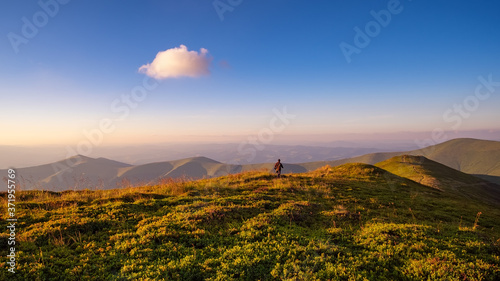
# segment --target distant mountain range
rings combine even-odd
[[[336,166],[347,163],[353,163],[358,162],[372,165],[399,155],[407,155],[422,156],[442,164],[459,171],[469,174],[500,184],[500,141],[490,141],[465,138],[451,140],[437,145],[427,147],[420,149],[403,152],[371,153],[357,157],[333,161],[326,161],[303,164],[311,168],[327,165]]]
[[[202,156],[224,163],[241,165],[273,162],[286,155],[287,163],[298,163],[318,161],[329,161],[343,159],[363,155],[369,153],[387,151],[386,147],[391,147],[390,151],[402,151],[414,149],[416,145],[405,145],[389,141],[384,147],[379,143],[373,143],[373,147],[367,142],[365,147],[355,143],[334,143],[323,146],[299,145],[267,145],[247,143],[205,144],[196,143],[151,145],[119,146],[97,146],[92,149],[92,153],[86,156],[94,158],[102,157],[133,165],[139,165],[175,159],[183,159]],[[37,147],[0,146],[0,170],[13,166],[18,168],[35,166],[58,161],[74,154],[68,154],[71,149],[67,147],[54,146],[48,147]]]
[[[133,165],[103,158],[94,158],[78,155],[67,159],[43,165],[17,169],[18,178],[22,189],[44,189],[57,191],[71,189],[109,189],[139,185],[154,184],[163,179],[196,179],[213,177],[253,170],[266,170],[271,171],[274,164],[274,158],[280,157],[284,160],[291,158],[287,155],[273,155],[273,162],[268,163],[240,165],[223,163],[204,157],[197,157],[138,165]],[[337,166],[347,163],[356,163],[375,164],[397,175],[403,172],[408,173],[409,163],[413,165],[409,171],[413,171],[414,175],[405,175],[410,179],[437,188],[446,185],[456,186],[473,183],[484,184],[479,178],[500,184],[500,142],[471,139],[455,139],[447,142],[417,150],[402,152],[371,153],[356,157],[330,161],[309,162],[298,164],[288,164],[284,161],[284,173],[294,173],[310,171],[326,165]],[[395,165],[396,158],[387,162],[382,162],[400,155],[423,156],[422,158],[407,157],[408,162],[401,160],[397,163],[404,163]],[[7,170],[0,170],[0,175],[7,175]],[[426,175],[424,181],[419,179],[422,173]],[[422,168],[420,175],[415,172]],[[5,185],[0,190],[5,191]]]

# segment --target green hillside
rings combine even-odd
[[[267,171],[243,173],[216,178],[189,182],[171,181],[160,185],[110,190],[50,192],[36,191],[17,191],[16,253],[18,263],[15,275],[7,272],[7,246],[0,248],[2,267],[0,280],[498,280],[500,276],[500,209],[476,198],[472,200],[414,182],[374,166],[362,164],[346,164],[335,168],[324,167],[312,172],[288,175],[279,180]],[[6,227],[7,196],[2,192],[2,229]],[[8,235],[4,230],[0,237],[0,244],[7,245]]]
[[[336,166],[348,163],[356,163],[375,164],[386,160],[396,156],[407,155],[422,156],[462,172],[475,175],[486,180],[500,185],[500,141],[493,141],[464,138],[450,140],[446,142],[416,150],[400,152],[373,153],[351,158],[332,161],[323,161],[300,164],[308,170],[312,170],[325,165]]]
[[[460,171],[471,174],[480,174],[500,176],[500,142],[494,141],[471,139],[454,139],[438,145],[425,148],[421,150],[417,150],[412,154],[421,154],[428,158]]]
[[[396,175],[407,178],[424,185],[445,191],[449,194],[458,195],[462,196],[467,199],[474,199],[500,206],[500,187],[489,182],[468,174],[456,170],[444,165],[421,156],[401,155],[403,156],[396,156],[390,159],[376,164],[376,166],[386,170]]]

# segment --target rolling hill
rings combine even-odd
[[[148,184],[151,184],[163,179],[173,178],[196,179],[225,175],[241,171],[242,167],[237,165],[224,164],[205,157],[196,157],[178,160],[153,163],[135,166],[103,158],[92,158],[80,155],[78,155],[67,159],[53,163],[39,166],[17,169],[17,174],[22,188],[27,189],[43,189],[55,191],[59,191],[69,189],[112,189],[118,187],[124,187]],[[0,170],[0,172],[7,172]]]
[[[396,156],[374,165],[391,173],[414,181],[420,184],[434,188],[452,194],[461,196],[465,198],[474,198],[489,202],[498,206],[500,205],[500,186],[494,184],[482,179],[459,171],[421,156],[401,155],[403,156]]]
[[[139,165],[160,162],[167,160],[180,159],[202,156],[210,158],[223,163],[236,164],[255,164],[272,162],[281,156],[286,155],[289,163],[299,163],[326,160],[338,160],[375,152],[386,151],[383,147],[392,147],[400,152],[416,146],[403,145],[399,143],[373,143],[373,147],[366,144],[368,148],[355,143],[334,143],[327,146],[297,145],[277,145],[267,144],[254,150],[252,144],[242,148],[240,143],[209,144],[197,143],[185,143],[183,144],[172,144],[111,146],[99,146],[94,148],[89,156],[95,158],[99,156],[134,165]],[[68,152],[66,147],[52,146],[27,147],[23,146],[0,146],[0,169],[4,169],[12,166],[20,168],[40,165],[57,161],[66,157]]]
[[[106,186],[109,188],[114,188],[113,175],[116,175],[117,171],[123,168],[130,167],[130,165],[123,163],[103,158],[92,158],[80,155],[77,155],[64,160],[59,161],[49,164],[31,167],[17,169],[18,181],[21,186],[29,189],[33,188],[38,189],[58,190],[71,189],[82,189],[91,186]],[[0,170],[1,174],[6,174],[6,170]]]
[[[20,183],[26,189],[38,189],[57,190],[90,188],[107,189],[145,184],[152,184],[164,179],[173,178],[197,179],[214,177],[246,171],[259,170],[271,171],[274,163],[250,164],[242,165],[222,163],[205,157],[197,157],[138,165],[132,165],[103,158],[92,158],[79,155],[68,159],[44,165],[18,169],[18,174],[22,179]],[[375,164],[400,155],[406,155],[423,156],[429,159],[459,171],[477,176],[494,183],[500,184],[500,142],[469,139],[456,139],[444,143],[418,150],[403,152],[373,153],[346,159],[331,161],[323,161],[293,164],[285,162],[283,173],[300,173],[314,170],[326,165],[337,166],[348,163],[356,163]],[[0,170],[0,174],[6,174],[6,170]],[[6,190],[4,185],[0,190]],[[286,160],[286,155],[281,158]]]
[[[196,181],[163,183],[132,188],[54,192],[40,191],[16,191],[16,274],[7,271],[8,247],[0,247],[0,280],[493,280],[499,280],[500,230],[500,209],[487,203],[484,197],[465,198],[445,189],[439,190],[396,175],[376,166],[358,163],[331,167],[326,166],[312,172],[291,174],[278,179],[268,172],[247,172]],[[0,217],[5,229],[7,215],[7,193],[3,191]],[[0,233],[0,244],[7,245],[10,235],[5,231]],[[188,168],[207,169],[207,161],[199,162]],[[388,168],[396,168],[400,161],[396,159],[383,164]],[[176,167],[181,169],[196,160],[179,162]],[[437,164],[423,162],[424,170]]]
[[[468,174],[472,174],[494,183],[500,184],[500,142],[494,141],[471,139],[456,139],[421,149],[402,152],[372,153],[356,157],[341,160],[313,162],[300,164],[310,170],[312,170],[325,165],[336,166],[348,163],[356,163],[375,164],[386,160],[396,156],[405,155],[422,156],[454,169]]]

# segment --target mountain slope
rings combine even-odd
[[[496,141],[492,141],[472,139],[454,139],[444,143],[418,150],[415,150],[408,154],[417,155],[421,155],[452,168],[470,174],[480,174],[496,176],[500,176],[500,142]]]
[[[57,191],[72,189],[83,189],[90,188],[107,189],[156,183],[165,178],[181,178],[193,180],[197,179],[221,176],[242,171],[243,166],[226,164],[204,157],[195,157],[171,161],[160,162],[134,166],[127,164],[103,158],[93,158],[79,155],[67,159],[49,164],[34,167],[22,168],[16,170],[18,177],[23,179],[19,181],[23,189],[43,189]],[[252,165],[255,169],[270,168],[271,164]],[[6,191],[6,186],[2,186],[0,190]],[[7,174],[6,170],[0,170],[0,173]]]
[[[373,165],[396,156],[405,155],[423,156],[427,158],[462,172],[475,175],[494,183],[500,184],[500,142],[496,141],[492,141],[461,138],[463,139],[456,139],[421,149],[403,152],[373,153],[351,158],[339,160],[315,162],[300,164],[310,170],[315,169],[324,165],[336,166],[348,163],[364,163]]]
[[[33,167],[18,169],[18,174],[25,179],[20,184],[25,188],[30,188],[57,190],[91,188],[97,187],[107,189],[122,186],[153,183],[165,178],[177,178],[196,179],[213,177],[245,171],[259,170],[272,171],[273,163],[251,164],[246,165],[226,164],[204,157],[197,157],[139,165],[131,165],[102,158],[96,159],[83,156],[76,156],[68,159],[50,164]],[[486,180],[500,184],[500,142],[469,139],[457,139],[437,145],[418,150],[403,152],[373,153],[352,158],[332,161],[324,161],[294,164],[288,164],[285,156],[280,158],[285,159],[283,173],[299,173],[314,170],[326,165],[336,166],[348,163],[358,163],[375,164],[399,155],[420,155],[465,173],[473,174]],[[0,170],[1,174],[6,174],[6,170]],[[6,190],[6,186],[2,186],[0,190]]]
[[[106,155],[106,158],[134,165],[138,165],[161,162],[166,160],[183,159],[201,155],[224,163],[253,164],[273,162],[280,157],[287,156],[287,162],[294,163],[299,163],[323,160],[333,160],[342,159],[379,151],[386,151],[383,147],[390,147],[390,143],[373,143],[374,147],[366,143],[367,147],[356,143],[346,143],[328,144],[328,146],[306,145],[276,145],[268,144],[248,153],[241,151],[250,151],[240,147],[241,143],[212,144],[192,143],[145,145],[133,145],[95,146],[90,157],[94,157],[98,155]],[[5,169],[9,167],[26,167],[55,162],[65,157],[68,153],[64,147],[52,146],[0,146],[0,169]],[[407,145],[401,146],[397,143],[392,143],[397,151],[407,150],[403,147],[412,147]]]
[[[98,185],[109,188],[113,188],[113,180],[120,169],[130,167],[130,165],[123,163],[103,158],[96,159],[80,155],[76,155],[67,159],[48,164],[33,167],[21,168],[16,170],[18,177],[19,183],[26,187],[41,188],[53,190],[75,189],[88,188],[90,184],[94,186]]]
[[[474,198],[478,200],[489,202],[496,205],[500,205],[500,187],[477,177],[461,172],[444,165],[421,156],[401,155],[403,156],[397,156],[376,164],[375,166],[379,167],[396,175],[410,179],[421,184],[435,188],[442,191],[468,198]]]
[[[53,192],[31,191],[16,191],[16,240],[16,275],[0,269],[0,280],[278,280],[464,280],[499,280],[500,274],[498,245],[500,209],[429,187],[395,175],[377,167],[365,164],[348,164],[335,167],[324,167],[312,172],[287,175],[280,179],[267,172],[250,172],[197,181],[164,183],[158,185],[110,190]],[[7,247],[0,247],[0,265],[7,268]],[[7,204],[1,204],[0,221],[7,222]],[[6,231],[0,233],[0,244],[6,245],[10,236]],[[7,192],[2,192],[0,199],[7,202]]]

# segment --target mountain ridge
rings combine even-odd
[[[381,152],[366,154],[361,156],[333,161],[325,161],[306,163],[302,164],[312,169],[318,168],[323,165],[337,166],[342,164],[359,162],[373,165],[391,158],[397,156],[405,155],[422,156],[465,173],[471,174],[497,184],[500,184],[500,146],[500,141],[481,140],[469,138],[460,138],[451,140],[435,145],[430,146],[420,149],[403,152]]]
[[[375,166],[398,176],[409,179],[423,185],[431,187],[444,192],[450,193],[467,198],[474,198],[491,203],[494,205],[500,205],[500,186],[469,174],[464,173],[452,168],[431,160],[423,156],[402,155],[393,157],[387,160],[375,164]]]
[[[80,188],[79,186],[85,183],[102,188],[113,188],[123,182],[134,185],[154,182],[166,178],[177,178],[194,179],[207,178],[254,170],[261,170],[272,171],[273,163],[249,164],[244,165],[223,163],[203,156],[192,157],[170,161],[155,162],[141,165],[133,165],[101,157],[93,158],[81,155],[76,155],[66,159],[48,164],[18,169],[20,177],[25,177],[23,183],[26,189],[38,188],[56,190]],[[455,139],[434,146],[430,146],[422,149],[404,152],[379,152],[346,159],[331,161],[320,161],[295,164],[284,163],[283,173],[297,173],[311,171],[326,165],[333,166],[357,162],[373,165],[396,156],[405,155],[420,155],[449,167],[496,183],[500,183],[500,152],[500,142],[471,139]]]
[[[59,280],[62,276],[70,280],[161,280],[355,280],[359,279],[376,280],[500,280],[500,269],[498,264],[500,208],[482,201],[429,187],[369,164],[352,163],[334,167],[326,166],[311,172],[285,175],[279,179],[265,171],[255,171],[193,181],[173,181],[136,187],[107,190],[72,190],[61,192],[30,190],[16,190],[16,238],[22,243],[16,243],[16,253],[24,253],[14,276],[5,270],[0,271],[0,280]],[[1,232],[0,243],[6,245],[11,236],[8,232]],[[6,206],[0,216],[4,222],[10,218]],[[9,193],[0,191],[0,198],[6,203]],[[5,258],[10,252],[4,247],[0,252]]]

